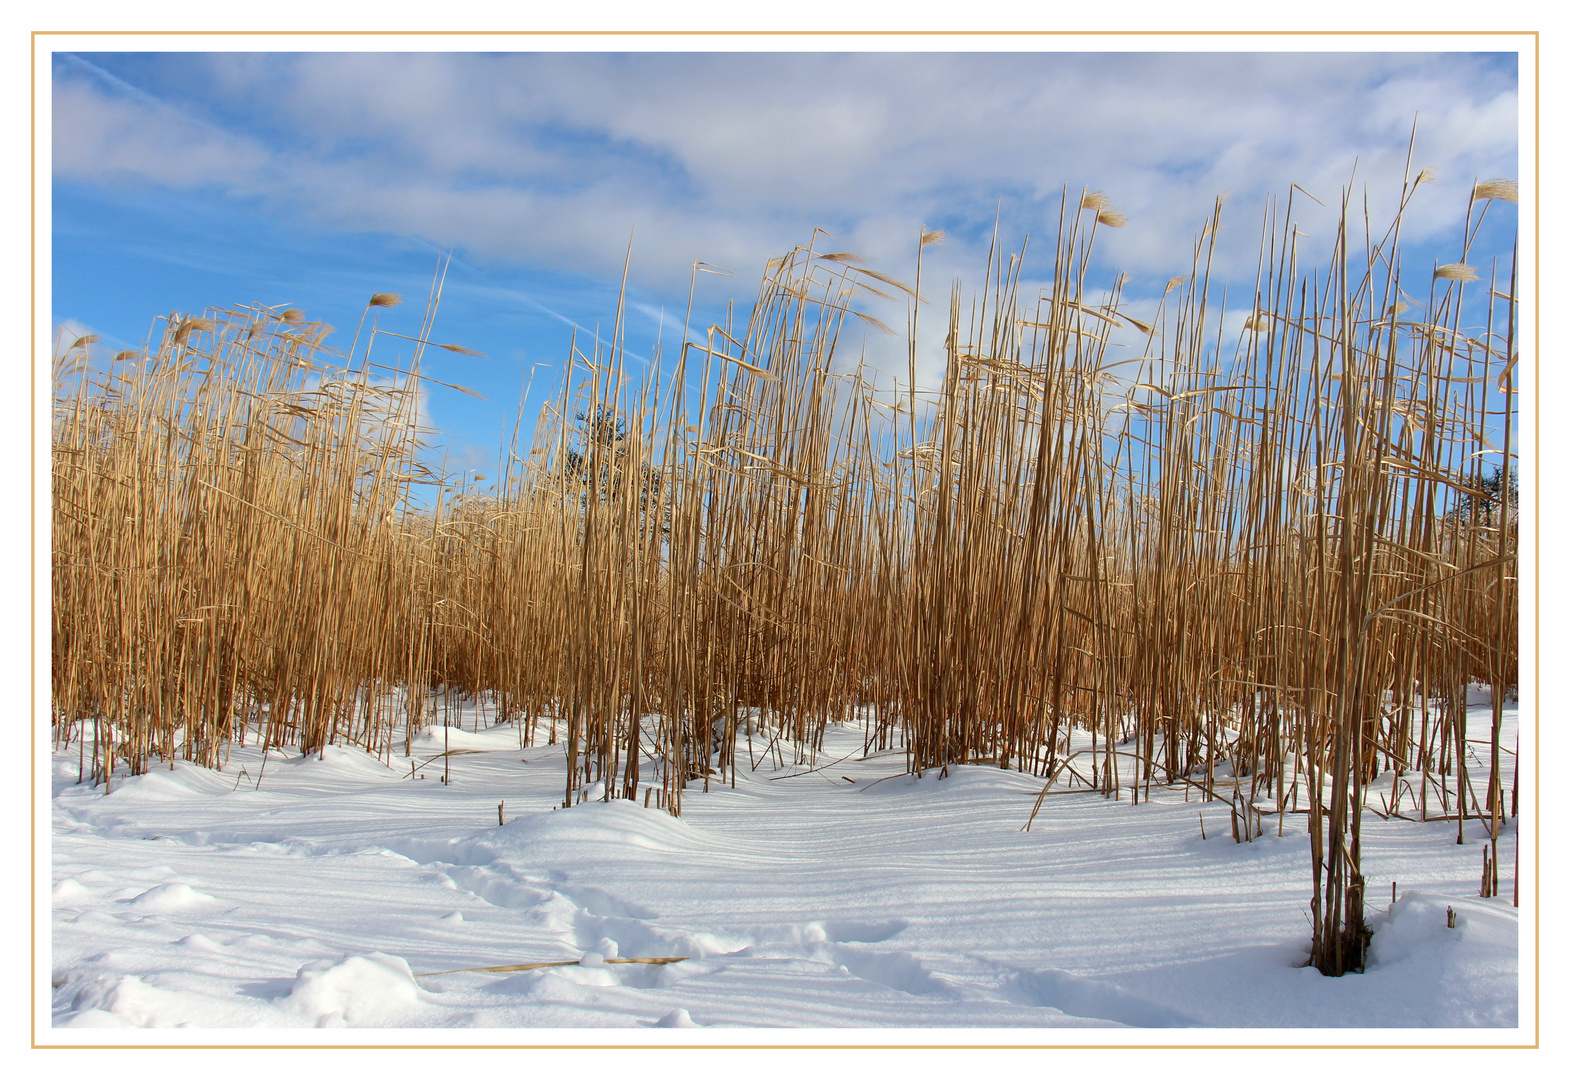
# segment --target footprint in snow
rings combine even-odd
[[[1109,982],[1056,969],[1029,970],[1020,968],[1005,969],[1011,971],[1002,988],[1005,999],[1023,1005],[1053,1008],[1069,1016],[1104,1020],[1132,1027],[1154,1028],[1203,1026],[1191,1017],[1157,1003],[1145,1000]]]

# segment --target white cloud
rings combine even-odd
[[[57,175],[80,182],[134,179],[176,188],[216,185],[329,227],[413,233],[477,256],[615,278],[635,229],[633,280],[683,293],[694,257],[728,267],[746,282],[769,257],[828,227],[836,242],[898,275],[910,272],[918,227],[946,225],[949,243],[929,253],[929,281],[974,277],[1000,197],[1007,243],[1054,228],[1062,189],[1104,188],[1131,222],[1098,240],[1104,265],[1162,278],[1187,270],[1195,232],[1221,191],[1234,193],[1224,221],[1221,271],[1249,275],[1267,192],[1284,196],[1294,180],[1332,206],[1323,212],[1298,196],[1306,227],[1329,222],[1347,180],[1367,181],[1376,218],[1394,207],[1414,113],[1420,117],[1415,168],[1436,165],[1440,181],[1421,192],[1406,226],[1413,239],[1454,231],[1475,176],[1516,175],[1516,89],[1510,73],[1481,58],[1430,54],[494,54],[362,54],[169,56],[163,81],[136,94],[68,63],[55,72],[54,125]]]
[[[57,177],[86,182],[136,179],[182,189],[213,184],[228,186],[254,186],[256,175],[270,163],[271,152],[254,142],[211,129],[176,108],[136,97],[114,95],[91,83],[77,79],[56,79],[53,98],[53,168]]]

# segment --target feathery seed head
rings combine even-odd
[[[1475,183],[1471,198],[1472,202],[1489,199],[1499,199],[1513,203],[1518,203],[1518,182],[1502,178],[1495,178]]]
[[[184,343],[192,333],[211,331],[216,328],[216,323],[209,319],[198,317],[187,316],[180,320],[175,330],[174,339],[176,343]]]

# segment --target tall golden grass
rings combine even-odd
[[[1158,784],[1228,800],[1238,840],[1306,812],[1313,845],[1314,964],[1333,975],[1362,965],[1361,814],[1484,820],[1496,842],[1506,811],[1498,693],[1483,797],[1478,799],[1464,724],[1468,684],[1516,682],[1516,516],[1506,484],[1488,488],[1487,451],[1514,452],[1515,272],[1454,263],[1423,272],[1402,267],[1399,214],[1379,231],[1344,198],[1331,262],[1302,267],[1292,201],[1270,203],[1243,335],[1226,338],[1211,273],[1221,202],[1154,314],[1130,315],[1120,291],[1090,286],[1097,230],[1126,223],[1100,192],[1064,201],[1046,290],[1022,296],[1023,255],[993,246],[982,291],[950,294],[942,386],[918,392],[914,313],[907,378],[895,394],[880,393],[839,344],[848,329],[886,329],[858,306],[864,293],[919,302],[922,250],[942,234],[920,235],[911,285],[813,241],[770,263],[746,326],[717,325],[667,363],[628,373],[621,310],[609,339],[572,349],[560,386],[524,444],[515,436],[489,489],[443,483],[424,466],[415,404],[435,294],[409,365],[383,367],[356,343],[336,357],[299,313],[247,307],[164,319],[150,349],[97,367],[80,341],[58,355],[53,443],[53,705],[57,742],[78,745],[84,779],[182,757],[220,768],[234,740],[313,751],[339,741],[389,756],[435,717],[437,687],[493,696],[522,739],[565,743],[564,804],[602,781],[604,798],[641,798],[679,814],[689,784],[734,783],[739,769],[818,747],[828,724],[864,716],[868,750],[902,747],[914,772],[979,761],[1044,777],[1043,798],[1067,784],[1140,801]],[[1479,184],[1467,209],[1467,245],[1491,199],[1515,197],[1511,183]],[[1134,360],[1108,352],[1115,331],[1143,341]],[[399,302],[379,292],[366,312]]]

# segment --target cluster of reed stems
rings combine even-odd
[[[523,442],[516,431],[488,488],[444,483],[428,466],[415,411],[437,289],[407,365],[373,363],[369,346],[334,355],[298,312],[245,308],[166,318],[149,349],[94,365],[84,340],[60,351],[53,438],[53,708],[58,742],[78,740],[83,776],[110,782],[117,761],[134,773],[177,756],[220,768],[235,739],[314,752],[337,741],[389,756],[434,719],[437,688],[489,696],[521,735],[565,744],[564,802],[642,796],[677,814],[690,783],[724,782],[769,756],[811,754],[831,723],[864,720],[867,751],[902,748],[911,772],[982,762],[1069,783],[1140,801],[1170,784],[1231,802],[1235,837],[1256,836],[1266,814],[1306,813],[1313,847],[1315,964],[1331,975],[1362,966],[1361,814],[1478,819],[1496,842],[1506,813],[1500,690],[1516,682],[1516,513],[1508,481],[1489,486],[1489,470],[1514,460],[1514,257],[1482,281],[1468,259],[1483,213],[1514,186],[1490,181],[1474,189],[1459,261],[1435,269],[1402,267],[1399,211],[1381,232],[1344,197],[1329,264],[1302,267],[1293,198],[1269,203],[1246,324],[1227,336],[1211,272],[1221,201],[1196,242],[1191,265],[1141,317],[1092,268],[1098,230],[1125,224],[1099,193],[1064,199],[1045,288],[1024,293],[1025,257],[994,242],[979,295],[950,294],[941,387],[916,385],[922,251],[942,235],[923,232],[910,285],[813,241],[770,263],[746,325],[712,325],[669,361],[628,370],[621,310],[608,338],[573,344],[559,388]],[[887,328],[861,309],[865,294],[907,302],[909,368],[890,391],[840,343]],[[1475,682],[1495,688],[1487,763],[1467,743],[1467,687]],[[1111,351],[1117,335],[1138,342],[1132,359]],[[1426,176],[1403,187],[1402,212]]]

